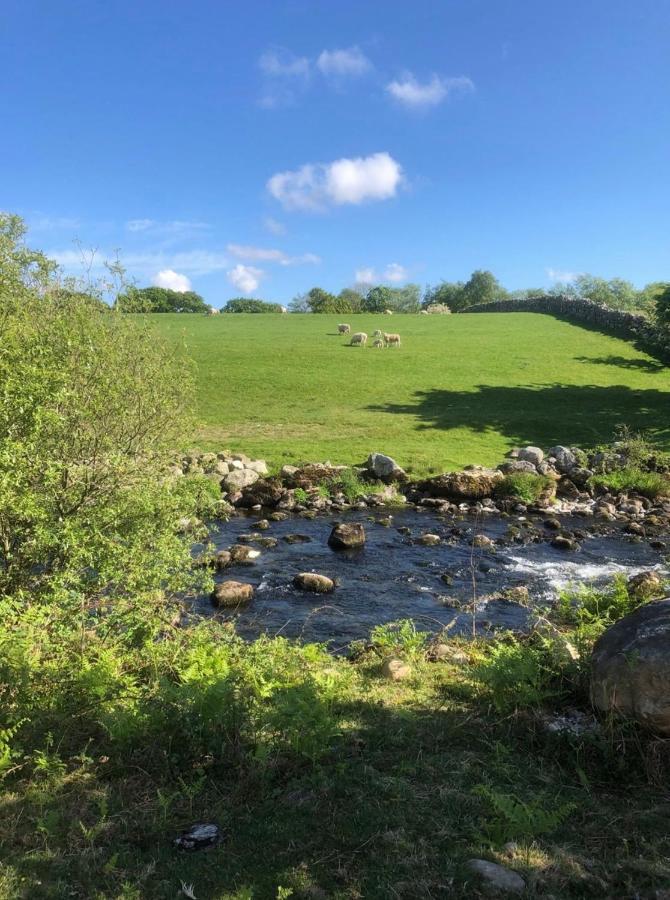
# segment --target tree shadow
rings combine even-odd
[[[635,370],[653,373],[668,371],[668,367],[658,361],[642,359],[635,359],[612,355],[607,357],[575,357],[575,360],[582,363],[615,366],[631,370]]]
[[[368,410],[416,417],[416,430],[433,429],[447,430],[466,428],[478,433],[495,432],[518,444],[533,443],[546,447],[557,443],[590,444],[611,439],[621,424],[647,435],[653,442],[663,446],[670,444],[670,392],[653,389],[633,389],[627,386],[541,384],[515,387],[480,385],[471,391],[453,391],[438,389],[416,392],[414,402],[368,406]]]

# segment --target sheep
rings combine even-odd
[[[373,334],[373,337],[376,338],[383,338],[383,333],[381,330],[377,329]]]
[[[368,334],[361,332],[352,334],[350,342],[350,346],[357,345],[365,347],[368,339]]]
[[[400,335],[396,333],[384,333],[383,337],[385,345],[387,346],[393,345],[399,347],[401,346]]]
[[[385,346],[385,342],[381,339],[379,338],[374,341],[373,346],[374,348],[383,349]]]
[[[383,312],[384,315],[393,315],[393,311],[389,309],[385,309]]]
[[[342,334],[346,334],[350,333],[352,327],[348,324],[338,324],[337,329],[338,327],[338,333]]]

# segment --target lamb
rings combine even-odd
[[[376,338],[383,338],[383,334],[384,334],[381,330],[377,329],[373,334],[373,337]]]
[[[385,344],[383,340],[379,338],[378,338],[373,342],[373,347],[376,348],[381,349],[385,347]]]
[[[338,327],[338,333],[342,334],[346,334],[350,333],[352,327],[348,324],[338,324],[337,329]]]
[[[351,338],[350,342],[350,346],[357,345],[365,347],[368,339],[368,334],[361,332],[359,333],[354,333]]]
[[[386,346],[394,345],[395,346],[400,347],[401,345],[400,335],[396,333],[384,333],[383,338]]]

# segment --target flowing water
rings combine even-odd
[[[206,597],[196,603],[197,612],[235,621],[239,634],[251,638],[263,633],[329,642],[335,650],[354,640],[367,638],[374,625],[411,617],[419,628],[434,631],[449,626],[451,634],[472,632],[473,608],[478,632],[507,628],[522,629],[531,615],[527,607],[511,601],[485,598],[522,585],[529,589],[532,607],[543,607],[555,600],[561,589],[582,583],[604,584],[619,572],[628,575],[652,568],[664,569],[663,552],[623,533],[620,526],[594,524],[593,520],[563,518],[564,528],[582,531],[580,551],[567,553],[549,545],[552,534],[543,528],[542,520],[491,515],[477,519],[445,517],[428,510],[414,508],[392,512],[391,524],[379,524],[389,515],[385,510],[373,516],[370,510],[307,519],[296,516],[275,524],[261,534],[279,539],[277,547],[265,549],[251,542],[261,553],[252,565],[234,566],[218,577],[252,583],[257,591],[249,605],[235,610],[214,610]],[[335,521],[364,522],[367,538],[364,549],[333,552],[326,542]],[[226,548],[251,531],[258,517],[241,515],[213,526],[210,537],[218,550]],[[333,593],[324,595],[304,593],[291,586],[294,574],[311,570],[335,579],[337,586]],[[472,549],[473,534],[483,534],[498,542],[494,548]],[[421,546],[414,541],[428,531],[442,538],[438,546]],[[310,540],[300,543],[286,543],[285,536],[299,533]],[[510,527],[518,530],[522,544],[510,538]]]

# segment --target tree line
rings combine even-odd
[[[318,286],[293,298],[288,305],[289,312],[348,315],[360,313],[380,313],[387,309],[398,313],[415,313],[436,305],[445,305],[453,312],[460,312],[474,305],[506,299],[524,299],[550,294],[590,300],[618,310],[655,315],[657,304],[670,290],[670,282],[651,282],[639,290],[630,282],[620,278],[606,279],[588,274],[580,274],[571,282],[558,284],[549,289],[535,288],[507,291],[489,270],[475,270],[467,281],[443,282],[423,288],[414,282],[395,287],[384,285],[346,287],[338,293],[332,293]],[[185,313],[208,313],[211,309],[202,296],[193,291],[181,292],[159,287],[131,288],[116,297],[115,307],[122,312]],[[229,300],[221,309],[221,313],[280,313],[286,310],[281,304],[255,298],[237,297]]]

